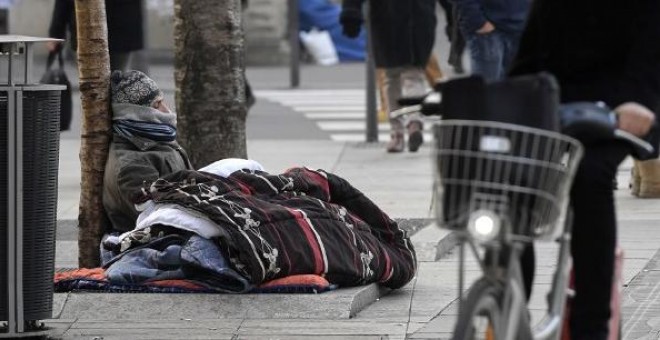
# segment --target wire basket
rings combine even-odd
[[[513,235],[529,238],[542,238],[554,235],[558,221],[564,218],[568,201],[568,195],[576,169],[582,157],[583,150],[581,144],[576,140],[558,133],[511,124],[486,121],[462,120],[444,120],[434,126],[435,148],[435,189],[437,194],[436,209],[438,224],[443,227],[455,230],[465,230],[472,212],[485,209],[499,215]]]

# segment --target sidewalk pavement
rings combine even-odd
[[[248,156],[262,163],[268,171],[277,172],[298,165],[324,169],[344,177],[395,219],[405,222],[418,252],[419,267],[417,276],[404,288],[392,292],[374,285],[344,289],[316,295],[281,295],[121,294],[77,293],[55,294],[53,319],[45,321],[52,337],[67,339],[305,339],[449,339],[457,311],[457,254],[453,252],[454,240],[451,234],[431,224],[432,181],[431,148],[427,142],[418,153],[386,154],[382,144],[353,143],[325,140],[261,139],[248,137]],[[623,290],[624,294],[624,339],[657,339],[660,331],[660,293],[657,273],[660,267],[660,201],[632,198],[627,189],[631,163],[629,159],[619,170],[620,189],[616,192],[620,225],[620,244],[625,250]],[[61,135],[56,268],[77,267],[77,246],[75,224],[78,208],[80,174],[78,127]],[[530,308],[536,321],[542,311],[554,268],[555,244],[539,244],[537,277]],[[286,69],[260,69],[254,83],[256,89],[267,89],[286,76]],[[360,75],[338,79],[343,85],[334,88],[361,88]],[[468,265],[467,279],[472,281],[479,274],[472,260]],[[350,65],[339,72],[355,73],[361,65]],[[332,77],[332,70],[321,69],[314,75]],[[164,79],[169,69],[163,68],[159,73]]]
[[[429,225],[416,232],[412,237],[419,256],[419,271],[417,277],[405,287],[396,291],[380,290],[376,285],[345,289],[317,295],[282,295],[112,294],[80,293],[55,294],[54,319],[46,321],[54,337],[98,339],[286,339],[404,339],[449,338],[457,310],[457,256],[451,251],[453,244],[450,233]],[[389,155],[384,152],[381,145],[324,141],[308,141],[265,140],[248,142],[249,156],[262,162],[267,169],[277,171],[295,165],[322,168],[340,175],[364,192],[393,217],[401,219],[417,218],[423,221],[430,218],[431,190],[431,147],[425,146],[416,154]],[[624,273],[624,339],[657,339],[660,313],[657,273],[660,261],[657,251],[660,247],[660,201],[631,198],[626,188],[616,192],[620,224],[620,243],[625,250]],[[542,311],[554,267],[555,245],[544,244],[539,247],[537,278],[530,307],[536,320]],[[70,219],[73,211],[72,200],[77,200],[75,157],[62,157],[60,184],[60,204],[69,208],[59,212]],[[58,237],[56,267],[76,267],[77,250],[75,238]],[[629,160],[620,168],[619,179],[622,188],[627,183],[630,166]],[[74,140],[63,140],[62,152],[77,155],[77,146]],[[468,280],[476,279],[477,271],[474,263],[469,263]]]

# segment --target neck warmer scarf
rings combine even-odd
[[[162,124],[130,120],[113,120],[113,130],[120,135],[127,138],[136,137],[134,136],[145,138],[159,142],[171,142],[176,140],[176,128],[166,124]]]
[[[176,138],[176,113],[165,113],[150,107],[124,103],[112,103],[113,115],[113,130],[121,136],[126,138],[139,137],[159,142],[173,142]]]

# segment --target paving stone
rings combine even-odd
[[[200,339],[227,340],[235,338],[234,333],[229,333],[208,329],[179,329],[175,327],[173,328],[149,329],[124,329],[120,328],[102,329],[70,329],[61,336],[65,339],[75,339],[120,340],[132,339],[139,340],[157,340],[180,339]]]
[[[106,321],[96,320],[82,320],[78,319],[71,327],[72,330],[77,329],[124,329],[128,330],[133,329],[139,330],[162,329],[170,329],[174,328],[183,330],[186,329],[206,329],[214,331],[232,333],[238,330],[244,319],[236,318],[208,319],[194,319],[180,318],[178,319],[149,319],[133,320],[129,323],[125,322],[120,322],[113,320]]]
[[[660,271],[656,270],[660,264],[660,252],[657,252],[641,272],[633,278],[626,288],[623,293],[623,303],[622,307],[623,319],[623,331],[624,339],[656,339],[658,331],[660,331]]]
[[[361,320],[335,321],[317,320],[278,320],[270,319],[266,320],[250,319],[245,321],[241,324],[238,335],[269,335],[275,338],[289,334],[291,335],[310,336],[321,334],[322,335],[385,335],[390,334],[404,336],[407,327],[406,323],[376,322],[372,322],[366,323]]]
[[[381,335],[348,335],[344,334],[338,336],[318,335],[314,335],[312,338],[315,340],[388,340],[399,339],[395,336]],[[261,335],[249,334],[247,335],[236,335],[232,340],[236,339],[237,340],[277,340],[281,339],[292,340],[309,340],[311,335],[299,335],[291,334],[279,335],[275,337],[270,335]]]
[[[427,325],[415,333],[449,333],[453,332],[455,326],[456,320],[456,315],[440,315],[427,323]]]
[[[362,287],[347,288],[320,294],[243,294],[239,295],[225,294],[120,294],[98,293],[69,293],[59,317],[69,319],[75,318],[89,320],[128,320],[185,318],[194,319],[251,318],[348,319],[370,304],[387,291],[374,284]]]
[[[421,340],[427,340],[425,339],[434,340],[448,340],[452,339],[452,333],[450,332],[447,332],[443,333],[416,333],[408,336],[408,339]]]

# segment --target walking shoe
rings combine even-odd
[[[422,131],[423,127],[422,123],[417,121],[413,121],[408,124],[408,148],[410,152],[416,152],[423,143],[423,135]]]
[[[405,142],[404,141],[404,136],[402,132],[392,132],[391,134],[391,138],[388,144],[386,149],[388,153],[398,153],[403,151]]]

